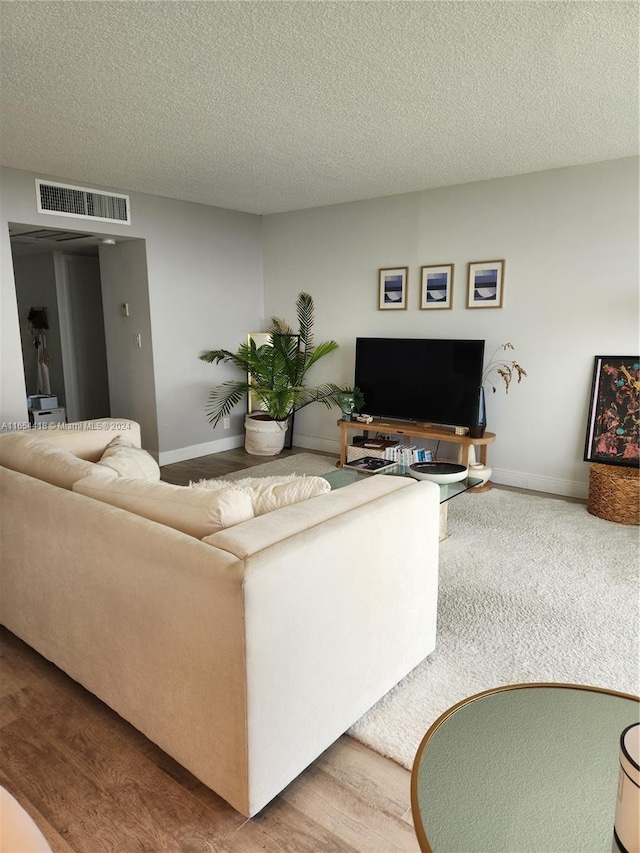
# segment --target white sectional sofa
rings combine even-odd
[[[87,688],[246,816],[254,815],[435,648],[438,550],[438,488],[432,484],[391,476],[364,476],[361,482],[230,526],[201,538],[144,517],[144,503],[131,512],[100,499],[100,482],[113,485],[116,474],[97,464],[106,446],[126,426],[125,435],[139,446],[139,426],[133,422],[101,421],[63,429],[0,434],[0,623]],[[74,484],[91,476],[91,496],[73,491]],[[186,499],[197,490],[174,491],[172,500]]]

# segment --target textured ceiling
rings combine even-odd
[[[4,2],[0,2],[1,73],[0,82],[1,165],[128,191],[139,191],[257,213],[269,213],[374,197],[634,155],[638,149],[638,6],[637,2],[341,2],[267,2],[67,2]]]

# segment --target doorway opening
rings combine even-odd
[[[32,422],[42,408],[53,410],[44,420],[75,421],[106,417],[111,413],[98,245],[104,238],[97,235],[11,223],[9,227],[17,299],[26,393]]]
[[[130,418],[140,423],[146,448],[157,451],[158,438],[147,263],[145,238],[69,231],[33,225],[10,223],[9,228],[16,292],[26,398],[48,388],[60,408],[64,408],[64,420],[71,422],[107,417]],[[37,329],[41,309],[46,309],[46,329]],[[43,344],[46,348],[46,372],[42,366]],[[31,410],[30,421],[35,425],[35,412]],[[42,387],[45,373],[49,385]]]

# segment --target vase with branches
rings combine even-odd
[[[478,390],[478,398],[474,422],[469,428],[469,435],[476,438],[483,437],[486,427],[486,404],[484,390],[484,385],[488,384],[495,394],[501,381],[504,385],[505,393],[508,394],[511,383],[515,378],[518,385],[527,374],[526,370],[516,361],[505,358],[504,354],[515,349],[511,342],[506,342],[495,349],[484,368],[481,383]]]
[[[492,393],[496,393],[497,389],[495,384],[490,377],[494,372],[498,375],[504,384],[505,388],[505,392],[507,395],[512,381],[516,376],[518,385],[527,374],[527,372],[519,363],[514,360],[510,361],[506,360],[502,357],[498,357],[498,353],[516,349],[511,342],[507,342],[496,348],[484,369],[482,379],[482,384],[488,383],[492,389]]]

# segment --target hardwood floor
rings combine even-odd
[[[248,454],[244,449],[239,448],[161,467],[161,480],[177,485],[188,485],[191,480],[219,477],[235,471],[274,461],[274,457],[261,457]],[[333,462],[337,462],[337,455],[327,454],[295,447],[288,450],[284,450],[276,457],[279,459],[300,453],[312,453],[325,456]]]
[[[218,851],[222,853],[352,851],[375,853],[418,850],[410,815],[409,772],[344,735],[251,821],[244,818],[110,709],[5,629],[0,627],[0,783],[16,797],[36,821],[56,853],[129,853]]]

